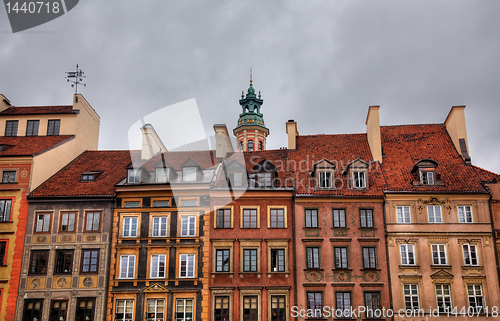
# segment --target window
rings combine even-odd
[[[267,188],[272,187],[272,173],[270,172],[262,172],[264,173],[260,173],[256,174],[258,178],[258,186],[256,187],[265,187]]]
[[[95,174],[82,174],[82,181],[85,182],[94,181],[95,179]]]
[[[43,299],[34,299],[36,300],[30,299],[32,300],[25,300],[23,318],[23,320],[29,321],[40,320],[42,319],[43,305]]]
[[[10,218],[11,208],[12,200],[0,200],[0,222],[9,222]]]
[[[331,172],[327,171],[320,171],[319,174],[319,187],[322,188],[331,188],[332,186]]]
[[[85,215],[86,215],[85,226],[85,232],[98,232],[100,229],[100,221],[101,213],[99,212],[86,212]]]
[[[124,207],[127,208],[134,208],[141,207],[141,202],[139,201],[125,201],[124,203]]]
[[[243,209],[243,228],[258,228],[258,222],[257,209]]]
[[[287,314],[286,303],[286,296],[284,295],[271,295],[271,321],[286,321],[287,317],[286,312]]]
[[[51,213],[39,213],[37,214],[36,215],[36,223],[35,232],[38,233],[50,233]]]
[[[376,311],[381,309],[380,298],[380,293],[378,292],[365,292],[364,295],[364,299],[365,305],[367,312],[366,318],[372,318],[374,317],[374,313]],[[373,312],[369,313],[370,309]]]
[[[180,278],[194,278],[195,276],[195,255],[193,254],[181,254],[179,260],[180,264],[179,275]]]
[[[346,228],[346,219],[345,210],[343,209],[334,209],[333,212],[333,218],[334,228]]]
[[[17,136],[18,122],[17,120],[13,121],[6,121],[5,136]]]
[[[442,313],[451,312],[452,306],[451,301],[450,286],[447,284],[436,284],[435,288],[436,290],[437,307],[438,307],[440,313]]]
[[[231,216],[231,209],[218,209],[217,212],[217,224],[216,228],[230,228],[232,227]]]
[[[342,315],[345,317],[350,317],[351,315],[351,308],[352,310],[351,303],[351,293],[349,292],[337,292],[335,293],[336,297],[336,310],[338,311],[342,311]]]
[[[165,300],[163,299],[148,299],[147,302],[147,316],[146,321],[164,321],[165,307]]]
[[[420,181],[422,185],[434,185],[435,183],[435,179],[434,172],[432,171],[422,171],[421,169],[420,174]]]
[[[248,143],[248,151],[254,151],[254,144],[253,140],[249,140]]]
[[[370,209],[360,209],[360,226],[363,228],[372,228],[374,227],[373,222],[373,211]]]
[[[214,317],[214,321],[229,321],[230,317],[229,313],[230,311],[229,306],[230,298],[227,296],[216,296],[215,299]]]
[[[137,237],[137,233],[138,217],[137,217],[125,216],[127,217],[123,217],[123,226],[122,237]]]
[[[318,210],[316,209],[306,209],[305,212],[305,227],[308,228],[318,228]]]
[[[176,302],[176,308],[175,321],[192,321],[193,319],[194,304],[194,300],[192,299],[177,299]]]
[[[418,310],[419,308],[418,284],[404,284],[403,287],[404,292],[405,308],[407,310]]]
[[[153,203],[153,207],[167,207],[171,206],[168,204],[170,204],[169,200],[154,200]]]
[[[155,216],[153,217],[152,236],[155,237],[167,237],[168,235],[168,216]]]
[[[334,255],[335,269],[348,269],[348,248],[346,247],[335,247],[334,250]]]
[[[192,215],[188,216],[184,215],[182,216],[181,217],[181,236],[196,236],[196,216]]]
[[[183,181],[196,181],[196,167],[186,167],[184,168],[183,169]]]
[[[460,223],[473,223],[472,209],[471,206],[465,205],[463,206],[458,206],[459,222]]]
[[[81,272],[84,273],[97,273],[98,264],[99,260],[99,250],[97,249],[89,249],[85,250],[82,250],[82,261]]]
[[[231,172],[233,173],[229,173],[229,177],[231,184],[232,187],[241,187],[242,185],[242,173],[238,172]]]
[[[151,254],[151,259],[150,266],[151,264],[150,271],[150,277],[153,278],[165,278],[166,260],[166,255],[162,254],[162,255],[153,254],[152,256]]]
[[[376,269],[377,267],[377,257],[376,248],[374,247],[362,247],[363,264],[363,268],[366,269]]]
[[[75,230],[75,223],[76,213],[61,213],[61,218],[59,230],[61,232],[74,232]]]
[[[168,182],[169,178],[169,168],[156,168],[155,182],[164,183]]]
[[[134,308],[134,301],[132,300],[116,300],[115,321],[131,321],[135,318],[133,316]]]
[[[431,247],[432,253],[433,265],[447,265],[447,260],[446,255],[445,244],[432,244]]]
[[[7,242],[5,241],[0,241],[0,266],[6,265],[6,252]]]
[[[181,206],[185,207],[192,206],[197,206],[198,202],[197,199],[181,199],[180,204],[181,202]]]
[[[135,255],[124,255],[120,256],[120,279],[133,279],[135,276]]]
[[[15,171],[3,171],[2,179],[2,183],[16,183],[16,176],[17,172]]]
[[[271,249],[271,272],[285,272],[285,249]]]
[[[48,253],[50,252],[46,251],[31,251],[30,271],[30,275],[38,274],[43,275],[47,273]]]
[[[52,307],[50,315],[50,321],[64,321],[67,319],[67,315],[68,301],[66,300],[53,300],[52,303]]]
[[[356,188],[366,188],[366,186],[365,171],[353,171],[353,187]]]
[[[228,249],[217,249],[216,252],[216,272],[229,272],[230,270],[230,250]]]
[[[77,302],[76,308],[75,321],[93,321],[94,319],[94,315],[95,299],[91,298],[79,298]]]
[[[47,136],[54,136],[59,135],[60,129],[60,120],[49,120],[48,123]]]
[[[244,142],[240,141],[239,146],[239,150],[242,151],[243,151],[243,143]]]
[[[141,181],[141,170],[139,169],[129,169],[128,172],[128,183],[140,183]]]
[[[257,272],[257,249],[244,249],[243,252],[243,271],[246,272]]]
[[[243,296],[243,321],[257,321],[259,320],[258,311],[258,296]]]
[[[39,120],[28,120],[27,123],[26,136],[38,136],[39,122]]]
[[[270,214],[269,221],[270,219],[269,227],[272,228],[285,228],[285,212],[283,208],[279,209],[272,209],[274,208],[270,209]]]
[[[462,247],[463,247],[464,263],[465,266],[478,266],[479,264],[478,260],[477,247],[475,244],[463,244]]]
[[[56,251],[56,263],[54,271],[55,274],[70,274],[72,273],[73,251],[74,250],[58,250],[60,251]]]
[[[307,269],[319,269],[321,265],[320,264],[320,248],[318,247],[307,247],[306,250],[306,261],[307,259],[306,265]]]
[[[443,221],[442,219],[441,206],[437,206],[429,205],[428,207],[427,205],[428,218],[428,222],[431,223],[442,223]]]
[[[471,285],[467,285],[467,290],[469,305],[469,311],[474,312],[474,314],[481,313],[483,313],[484,303],[484,299],[483,295],[482,286],[479,284],[475,284]]]
[[[315,318],[322,318],[323,305],[322,302],[322,292],[307,292],[307,307],[308,311],[310,309],[312,313],[312,317]]]
[[[410,206],[397,206],[397,223],[407,224],[411,223]]]
[[[263,150],[263,145],[262,141],[259,141],[258,144],[258,150],[261,151]]]
[[[401,264],[402,265],[415,265],[414,246],[413,244],[400,244]]]

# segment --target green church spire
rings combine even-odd
[[[267,129],[264,123],[263,115],[260,111],[263,101],[261,98],[260,90],[259,92],[258,99],[255,93],[255,88],[253,87],[252,70],[250,73],[250,84],[245,97],[243,91],[239,102],[242,108],[242,112],[239,116],[237,128],[242,126],[249,125],[259,126]]]

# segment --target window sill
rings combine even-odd
[[[471,269],[483,269],[483,266],[477,265],[465,265],[467,266],[462,266],[462,269],[466,269],[464,270]]]
[[[421,267],[418,265],[399,265],[400,270],[401,269],[410,268],[414,268],[416,269]]]
[[[303,229],[321,229],[321,227],[317,226],[319,227],[303,227]]]
[[[363,271],[381,271],[381,269],[379,268],[363,268],[359,270]]]
[[[18,182],[1,182],[0,184],[4,184],[11,185],[18,184]]]
[[[12,221],[0,221],[0,224],[5,223],[5,224],[12,223],[14,222]]]
[[[357,229],[362,230],[375,230],[378,228],[374,227],[360,227]]]
[[[215,272],[211,272],[212,275],[232,275],[235,273],[233,272],[229,272],[217,271]]]
[[[333,227],[330,229],[335,230],[349,230],[350,228],[346,226],[347,227]]]
[[[332,269],[332,271],[352,271],[352,269],[350,268],[336,268]]]
[[[324,269],[322,268],[306,268],[302,270],[306,271],[324,271]]]
[[[431,265],[431,268],[434,269],[450,269],[453,267],[450,265]]]

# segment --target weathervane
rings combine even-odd
[[[80,71],[77,63],[76,68],[76,72],[66,72],[67,76],[66,75],[67,82],[72,82],[71,87],[75,87],[75,94],[77,94],[77,87],[79,84],[84,86],[85,88],[86,86],[87,85],[80,82],[87,76],[84,76],[84,72],[80,69]]]

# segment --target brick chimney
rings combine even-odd
[[[224,158],[227,153],[230,152],[234,152],[233,148],[226,125],[227,124],[216,124],[212,127],[214,128],[216,144],[216,157],[219,158]]]
[[[141,127],[142,135],[142,142],[141,159],[145,160],[149,159],[159,152],[167,152],[167,148],[164,145],[151,124],[146,124]]]
[[[9,100],[2,94],[0,94],[0,112],[1,112],[5,110],[11,106],[11,104]]]
[[[296,139],[299,134],[297,128],[297,123],[293,120],[289,120],[286,124],[286,132],[288,135],[288,149],[295,150],[296,148]]]
[[[449,134],[457,151],[462,157],[466,163],[471,163],[471,159],[468,153],[468,143],[466,127],[464,110],[466,106],[453,106],[450,111],[444,123]]]
[[[382,163],[382,153],[381,138],[380,129],[379,110],[380,106],[369,106],[368,115],[367,113],[366,123],[367,137],[371,153],[374,161],[378,161],[378,162]]]

